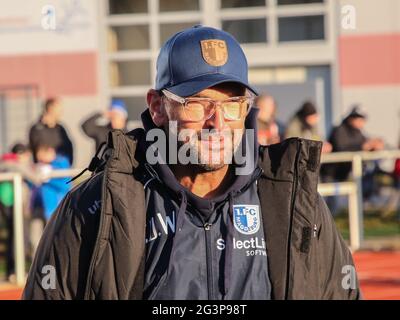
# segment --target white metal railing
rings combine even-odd
[[[338,183],[320,183],[318,186],[318,190],[320,194],[324,196],[343,195],[347,195],[349,198],[349,218],[350,240],[350,246],[353,251],[360,249],[363,238],[363,223],[362,196],[360,200],[358,192],[357,184],[354,182],[340,182]]]
[[[360,249],[363,238],[363,219],[362,196],[362,161],[368,160],[389,159],[400,158],[400,150],[395,150],[391,151],[361,152],[342,152],[322,155],[321,162],[326,163],[352,162],[353,181],[334,183],[319,183],[318,190],[323,196],[340,195],[349,195],[349,215],[350,237],[350,247],[354,250]],[[25,254],[24,241],[23,218],[23,199],[22,194],[23,178],[20,173],[12,172],[7,173],[0,173],[0,182],[8,181],[13,182],[14,194],[14,208],[13,212],[14,218],[14,245],[16,283],[21,286],[25,284]],[[52,178],[71,177],[76,175],[81,172],[81,169],[70,169],[66,170],[54,170],[45,178]]]

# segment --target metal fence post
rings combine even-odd
[[[362,155],[354,155],[352,162],[352,168],[354,183],[354,189],[349,198],[349,217],[350,239],[350,245],[353,250],[357,250],[361,247],[363,239],[363,209],[362,186]]]
[[[14,194],[14,209],[13,216],[14,240],[14,249],[16,281],[18,286],[23,286],[25,282],[25,256],[23,222],[24,224],[23,209],[23,205],[22,186],[23,182],[21,174],[15,174],[13,178]]]

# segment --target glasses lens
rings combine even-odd
[[[241,119],[245,112],[247,108],[247,104],[246,101],[240,100],[237,101],[229,101],[222,103],[222,107],[224,111],[225,118],[231,120],[237,120]]]
[[[213,101],[203,100],[197,100],[193,99],[186,102],[184,109],[185,120],[190,121],[202,121],[209,118],[215,111],[215,107]],[[248,108],[248,104],[247,99],[244,98],[228,101],[223,102],[221,106],[224,114],[225,119],[230,120],[239,120],[245,115]]]
[[[191,100],[186,103],[185,112],[185,113],[187,120],[194,121],[201,121],[206,118],[207,115],[209,111],[211,103],[206,101],[201,101]]]

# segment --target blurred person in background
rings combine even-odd
[[[84,121],[81,126],[83,130],[86,135],[94,140],[96,145],[96,151],[102,143],[106,142],[108,133],[110,130],[117,129],[127,132],[127,124],[128,114],[126,106],[123,100],[117,99],[113,99],[109,108],[104,114],[96,113]]]
[[[2,156],[2,160],[3,160],[0,164],[0,171],[13,172],[17,172],[21,174],[27,183],[36,185],[41,183],[40,177],[37,176],[32,170],[34,166],[32,157],[32,153],[28,145],[20,143],[16,143],[18,144],[13,145],[9,153],[7,153]]]
[[[382,150],[384,147],[384,143],[382,139],[378,138],[368,138],[363,132],[367,119],[366,113],[358,106],[354,106],[339,126],[334,128],[329,139],[332,145],[334,152],[347,151],[367,151]]]
[[[332,145],[333,152],[345,152],[368,151],[382,150],[384,147],[384,143],[381,139],[375,138],[369,139],[363,132],[367,119],[367,114],[362,110],[360,106],[353,106],[347,116],[343,119],[341,124],[333,129],[330,135],[329,141]],[[378,161],[363,161],[363,170],[362,185],[363,197],[365,200],[370,199],[373,194],[378,194],[379,188],[376,182],[376,176],[383,171],[379,167]],[[336,163],[324,164],[321,168],[321,179],[325,182],[339,182],[348,180],[352,169],[352,162],[345,162],[343,163]],[[339,212],[343,198],[336,196],[326,201],[328,205],[334,215]]]
[[[283,139],[284,129],[283,125],[276,119],[276,114],[277,110],[276,103],[273,97],[268,95],[259,95],[255,101],[255,105],[259,110],[257,121],[258,136],[258,140],[259,144],[264,145],[279,143]]]
[[[57,155],[65,156],[68,160],[69,164],[73,165],[73,146],[66,130],[60,123],[62,112],[62,106],[58,98],[50,98],[45,101],[42,114],[38,122],[31,127],[29,134],[29,141],[34,157],[34,161],[38,162],[36,157],[38,146],[45,144],[50,146],[55,149]]]
[[[44,226],[68,191],[69,191],[70,187],[67,183],[69,179],[67,178],[48,178],[53,170],[64,169],[71,168],[67,157],[59,154],[57,155],[55,148],[46,144],[42,144],[37,147],[35,156],[37,160],[36,168],[36,172],[41,176],[43,183],[37,187],[33,189],[31,204],[32,208],[31,235],[31,243],[33,252],[35,252],[42,233]]]
[[[319,115],[315,106],[312,102],[306,101],[295,114],[292,118],[287,126],[285,133],[285,138],[298,137],[311,140],[323,141],[320,135],[318,128]],[[322,153],[327,153],[332,151],[332,147],[330,143],[324,141],[322,149]]]
[[[24,238],[26,247],[28,246],[29,242],[28,224],[30,216],[29,206],[30,192],[30,187],[35,184],[39,184],[40,180],[34,173],[32,169],[33,167],[32,156],[28,146],[17,142],[11,149],[9,153],[2,155],[0,163],[0,172],[12,172],[21,174],[24,182],[22,185],[22,199],[24,222]],[[0,182],[0,215],[4,221],[7,232],[6,235],[6,276],[11,282],[14,274],[14,238],[13,226],[14,204],[14,187],[12,181],[6,181],[4,182]]]
[[[331,143],[333,152],[358,151],[371,151],[382,150],[384,147],[384,142],[378,138],[368,138],[363,132],[367,119],[366,113],[358,106],[354,106],[349,113],[343,120],[341,124],[333,129],[329,139],[330,144]],[[339,164],[329,165],[332,169],[331,175],[338,181],[346,180],[351,170],[351,163],[337,163]]]

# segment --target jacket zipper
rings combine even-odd
[[[100,214],[100,218],[97,237],[96,236],[96,240],[92,255],[91,261],[89,267],[88,273],[86,279],[86,284],[85,288],[84,297],[85,301],[90,299],[90,289],[92,281],[95,262],[97,258],[100,245],[100,239],[102,234],[105,216],[104,209],[105,211],[105,201],[104,197],[106,194],[106,178],[108,174],[108,166],[107,163],[104,170],[104,174],[102,184],[102,202]]]
[[[318,229],[316,224],[314,224],[313,229],[313,236],[314,238],[318,236],[317,235]]]
[[[296,158],[295,157],[294,176],[293,187],[292,191],[291,200],[291,208],[290,212],[289,223],[287,253],[287,261],[286,282],[284,298],[286,301],[288,298],[289,290],[290,268],[290,262],[291,254],[290,256],[291,241],[292,229],[294,212],[298,183],[298,166],[300,154],[301,145],[303,144],[303,140],[298,140]]]
[[[214,289],[213,285],[214,283],[213,279],[212,264],[211,242],[211,237],[210,232],[212,224],[206,222],[203,226],[205,231],[206,251],[206,255],[207,275],[207,280],[208,296],[208,300],[214,300]]]

